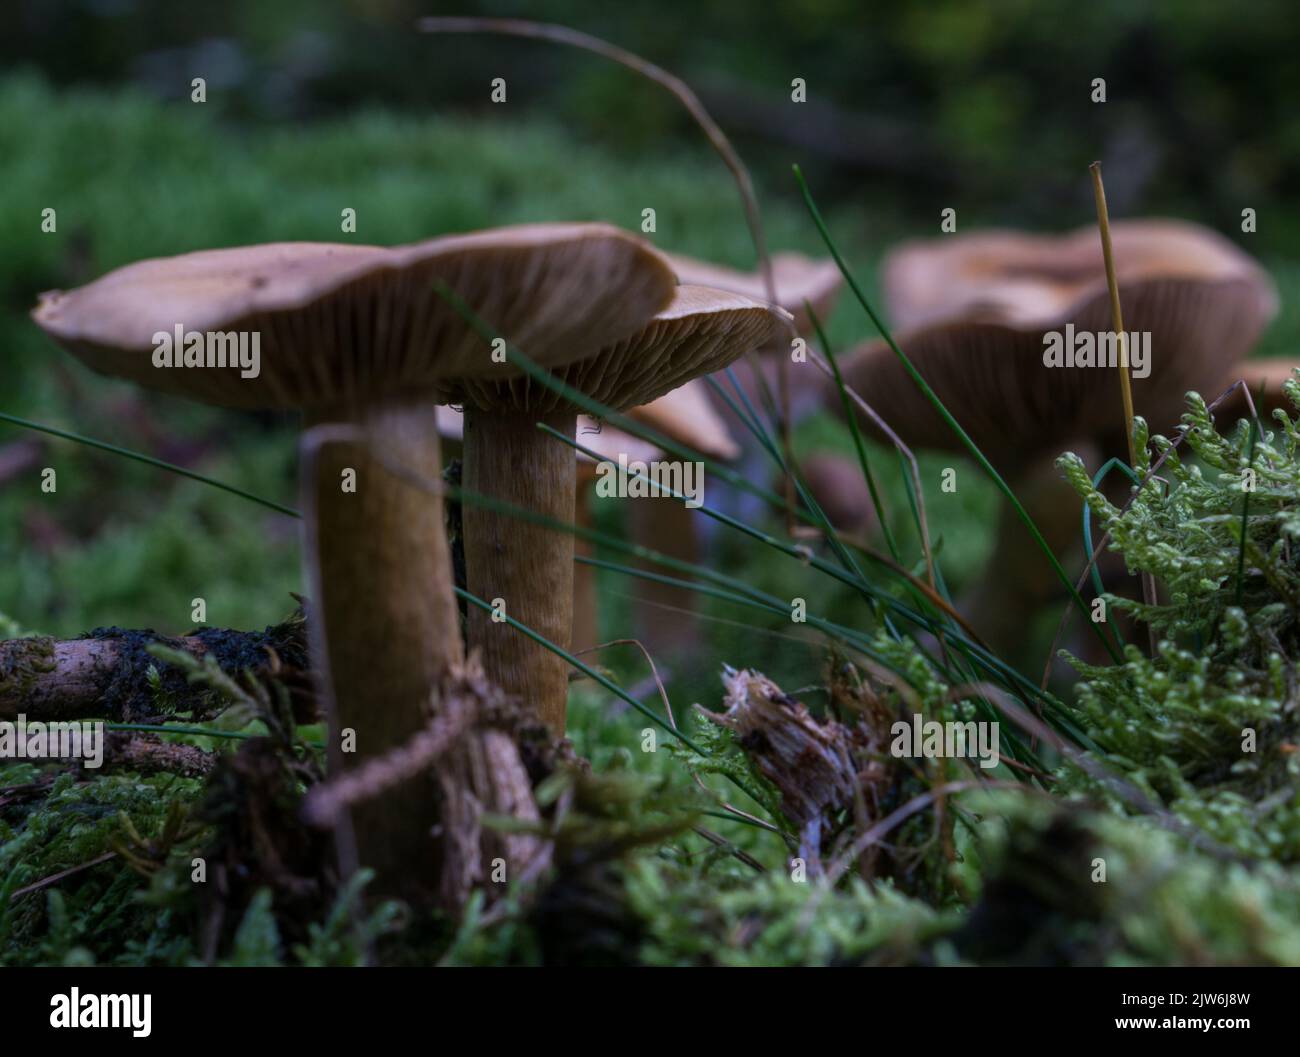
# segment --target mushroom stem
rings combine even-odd
[[[525,625],[561,648],[570,648],[574,578],[574,538],[571,532],[550,528],[504,512],[491,511],[467,495],[462,511],[467,590],[498,607],[503,600],[506,616]],[[573,439],[577,417],[572,409],[548,412],[485,413],[468,404],[465,410],[464,449],[464,486],[467,491],[504,501],[560,523],[571,524],[575,513],[576,463],[573,448],[536,428],[538,421]],[[468,613],[467,638],[481,653],[485,671],[496,684],[518,697],[558,735],[564,734],[568,687],[568,664],[514,627],[474,605]]]
[[[697,593],[691,589],[647,579],[636,584],[633,614],[636,635],[661,668],[672,668],[699,653],[702,643],[696,611]],[[634,499],[629,504],[630,533],[633,542],[684,562],[697,563],[700,558],[700,548],[694,511],[677,498],[660,495]],[[639,567],[654,573],[674,572],[652,561],[638,561]]]
[[[387,467],[400,467],[422,481],[437,481],[440,471],[439,440],[433,408],[430,404],[390,402],[360,412],[350,407],[316,415],[316,421],[352,423],[359,428],[355,440],[330,441],[315,458],[314,501],[319,570],[318,602],[333,689],[330,744],[331,772],[348,771],[405,743],[428,724],[438,688],[463,658],[441,495],[401,479]],[[430,774],[403,783],[383,798],[358,805],[352,816],[359,862],[376,870],[383,894],[419,899],[438,876],[437,843],[431,835],[439,820],[437,785]]]
[[[571,648],[575,651],[591,648],[600,643],[600,627],[596,569],[591,565],[575,561],[574,574],[574,595]],[[574,519],[575,526],[586,529],[592,528],[593,522],[590,507],[590,489],[584,486],[577,492]],[[592,557],[596,550],[590,541],[575,538],[575,556]]]
[[[1065,598],[1059,580],[1023,523],[1008,509],[1003,509],[992,552],[986,561],[982,577],[963,601],[973,623],[987,643],[1017,663],[1029,655],[1029,628],[1043,607]],[[1010,474],[1013,489],[1051,549],[1068,568],[1080,547],[1081,501],[1056,468],[1054,458],[1040,458]],[[1097,445],[1081,438],[1064,446],[1064,450],[1073,450],[1092,466],[1100,462]]]

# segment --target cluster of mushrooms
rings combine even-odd
[[[574,561],[586,545],[555,525],[586,524],[593,464],[562,437],[608,458],[653,459],[659,451],[644,441],[584,417],[574,402],[496,355],[475,318],[570,388],[716,460],[754,457],[753,443],[736,443],[729,411],[699,379],[755,350],[787,355],[792,336],[829,312],[841,285],[835,264],[781,253],[772,262],[778,305],[767,304],[761,277],[657,252],[639,239],[600,223],[508,227],[391,248],[294,242],[205,252],[132,264],[75,291],[45,294],[33,317],[47,333],[97,371],[219,406],[303,411],[302,482],[314,665],[326,676],[332,781],[364,785],[438,731],[466,698],[513,701],[559,736],[564,732],[569,673],[567,662],[513,623],[566,650],[592,647],[599,640],[591,569]],[[1074,545],[1078,511],[1050,464],[1067,447],[1102,457],[1125,450],[1114,371],[1043,366],[1043,334],[1064,328],[1111,330],[1105,275],[1095,228],[1057,238],[988,231],[902,246],[885,260],[885,296],[898,343],[974,440],[1011,482],[1059,554]],[[537,818],[526,770],[514,740],[480,708],[477,723],[439,747],[436,767],[421,755],[381,797],[356,797],[337,832],[357,863],[376,870],[382,892],[459,906],[499,854],[514,872],[546,855],[538,840],[488,834],[477,825],[482,813]],[[1216,394],[1243,373],[1242,361],[1277,307],[1265,273],[1223,238],[1189,224],[1147,220],[1112,226],[1126,329],[1152,333],[1152,371],[1133,385],[1135,405],[1154,424],[1176,422],[1187,389]],[[988,642],[1006,648],[1056,587],[1009,519],[982,581],[966,602]],[[845,357],[842,374],[910,447],[962,450],[883,341],[874,341]],[[260,332],[263,368],[255,379],[222,369],[155,369],[150,358],[154,334],[186,330]],[[701,544],[681,502],[633,503],[632,536],[654,549],[695,560]],[[651,649],[689,649],[691,594],[678,587],[644,585],[651,612],[636,629]],[[469,605],[463,635],[444,520],[443,441],[462,459],[461,533],[467,593],[505,611]],[[861,476],[817,459],[806,467],[823,508],[861,519],[867,502]],[[794,378],[795,411],[844,411],[839,393],[806,372]],[[340,750],[350,731],[356,751]]]
[[[518,508],[562,525],[573,520],[578,476],[574,449],[538,424],[574,439],[577,409],[570,401],[515,370],[475,324],[480,322],[573,389],[617,411],[644,405],[790,332],[790,314],[742,294],[681,283],[667,260],[640,240],[603,224],[549,224],[503,228],[392,248],[296,242],[200,252],[132,264],[74,291],[46,294],[32,315],[47,333],[97,371],[208,403],[237,408],[299,409],[304,413],[303,490],[314,663],[328,678],[331,771],[335,782],[394,766],[467,696],[507,695],[562,735],[568,682],[565,661],[508,623],[472,606],[463,639],[444,521],[438,405],[463,407],[463,487],[504,506],[463,504],[467,591],[483,600],[503,600],[506,615],[564,649],[570,646],[574,571],[573,535],[506,511]],[[381,891],[417,899],[434,894],[454,904],[489,873],[475,814],[534,814],[527,777],[514,746],[489,726],[464,735],[436,768],[423,768],[380,797],[357,800],[341,832],[353,862],[376,870]],[[151,359],[155,333],[184,331],[259,333],[262,369],[254,378],[223,368],[157,369]],[[517,859],[535,851],[516,841]]]

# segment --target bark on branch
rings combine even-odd
[[[197,712],[212,707],[211,690],[188,683],[181,672],[154,658],[146,647],[155,642],[200,658],[213,655],[225,671],[234,674],[246,668],[264,672],[277,658],[276,677],[289,686],[300,720],[315,714],[306,673],[306,648],[301,617],[296,615],[286,622],[255,633],[209,628],[178,637],[162,636],[149,630],[97,629],[82,638],[63,640],[46,637],[0,640],[0,720],[14,720],[21,713],[29,720],[52,721],[94,718],[128,723],[158,715],[154,695],[147,676],[151,666],[158,670],[160,691],[177,711]]]

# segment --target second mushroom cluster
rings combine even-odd
[[[1079,502],[1054,466],[1059,453],[1073,448],[1094,468],[1126,450],[1116,371],[1093,366],[1052,366],[1044,360],[1045,338],[1058,334],[1111,332],[1111,311],[1101,247],[1095,226],[1059,236],[987,231],[907,243],[885,257],[883,291],[896,342],[964,430],[1010,484],[1058,556],[1079,551]],[[1187,390],[1195,390],[1212,399],[1243,374],[1243,361],[1277,310],[1277,294],[1265,270],[1221,235],[1191,223],[1170,220],[1131,220],[1111,224],[1125,329],[1149,337],[1148,361],[1133,380],[1133,403],[1154,431],[1171,432],[1180,419]],[[1025,626],[1045,603],[1059,598],[1060,585],[1020,522],[1006,510],[983,575],[962,602],[987,642],[1013,657],[1026,643]],[[844,381],[873,405],[905,444],[964,456],[966,449],[907,373],[885,340],[867,342],[843,360]],[[827,384],[823,406],[842,415],[839,390]],[[1244,410],[1244,403],[1228,403],[1220,413],[1224,420]],[[874,422],[864,416],[860,425],[884,441]]]

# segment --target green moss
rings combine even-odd
[[[1245,422],[1225,437],[1216,428],[1202,400],[1192,393],[1184,420],[1193,461],[1178,455],[1164,438],[1154,438],[1153,448],[1170,455],[1159,473],[1168,483],[1150,482],[1123,513],[1092,487],[1079,460],[1067,455],[1060,464],[1134,571],[1154,574],[1168,600],[1152,607],[1107,595],[1111,608],[1137,614],[1162,637],[1154,657],[1129,647],[1123,664],[1099,669],[1075,662],[1083,677],[1077,687],[1078,707],[1108,764],[1166,808],[1221,843],[1249,855],[1284,863],[1300,863],[1300,729],[1298,659],[1300,655],[1300,553],[1300,421],[1280,412],[1272,428],[1254,440]],[[1065,792],[1088,792],[1128,811],[1108,785],[1072,767],[1064,769]],[[1285,387],[1293,403],[1300,397],[1295,381]],[[1243,491],[1250,470],[1255,477],[1255,490]]]
[[[54,667],[54,640],[47,637],[35,637],[30,639],[12,640],[0,658],[0,695],[25,698],[31,695],[36,676],[52,671]]]
[[[69,881],[3,901],[0,911],[0,964],[59,964],[67,961],[136,964],[142,950],[151,950],[150,959],[169,960],[188,948],[185,929],[178,936],[172,912],[143,901],[151,884],[116,852],[127,836],[122,820],[124,814],[138,832],[150,836],[161,832],[173,804],[194,804],[202,790],[202,782],[170,776],[103,775],[84,782],[68,772],[54,777],[47,791],[24,809],[0,808],[0,884],[11,893],[69,870],[78,871]],[[40,768],[23,765],[0,768],[0,788],[32,784],[40,778]],[[112,859],[85,867],[110,853]]]

